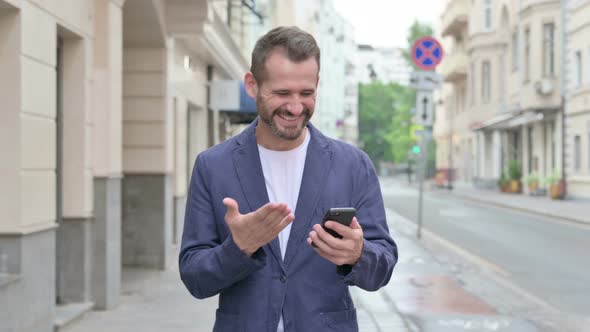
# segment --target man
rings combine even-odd
[[[280,27],[270,31],[258,41],[253,51],[251,71],[244,76],[247,93],[256,99],[258,118],[241,134],[200,154],[194,167],[188,195],[182,244],[179,260],[181,277],[188,290],[198,299],[220,294],[214,331],[274,332],[281,331],[358,331],[356,313],[348,288],[351,284],[367,290],[377,290],[388,282],[397,259],[397,248],[388,231],[379,184],[372,165],[366,154],[347,144],[327,138],[308,122],[314,113],[319,74],[320,52],[313,36],[295,27]],[[356,207],[357,214],[350,227],[328,221],[325,226],[342,235],[342,240],[330,235],[319,224],[329,207]]]

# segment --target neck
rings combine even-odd
[[[299,137],[294,140],[287,140],[279,137],[275,135],[269,127],[263,121],[259,121],[256,128],[256,140],[258,144],[265,148],[269,150],[280,151],[286,151],[295,149],[303,143],[307,134],[307,128],[304,129]]]

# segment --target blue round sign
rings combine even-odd
[[[413,61],[415,65],[424,70],[431,70],[435,68],[441,61],[443,56],[443,49],[439,42],[435,38],[428,36],[419,38],[413,45],[411,55]]]

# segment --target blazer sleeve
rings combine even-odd
[[[204,156],[200,154],[196,161],[191,178],[187,199],[183,234],[179,259],[179,268],[181,279],[191,294],[200,299],[210,297],[219,293],[224,289],[243,279],[253,272],[263,267],[266,261],[266,255],[263,248],[259,249],[250,257],[241,251],[234,242],[231,234],[224,239],[220,238],[218,227],[225,227],[224,216],[216,217],[212,202],[216,195],[212,195],[208,181],[213,178],[207,171],[207,167]],[[218,226],[218,222],[224,224]]]
[[[396,244],[389,233],[380,185],[373,166],[366,153],[361,153],[361,165],[353,186],[354,190],[353,196],[355,198],[353,203],[357,210],[357,218],[363,230],[364,238],[363,250],[360,258],[354,266],[342,266],[338,268],[338,272],[343,275],[345,283],[357,286],[368,291],[374,291],[386,285],[389,281],[398,258],[398,252]]]

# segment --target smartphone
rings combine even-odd
[[[324,226],[326,221],[331,220],[339,223],[346,226],[350,226],[351,223],[356,214],[356,209],[351,207],[343,207],[341,208],[330,208],[326,213],[324,217],[322,222],[322,226],[326,232],[330,233],[333,236],[337,238],[342,238],[342,236],[336,232]]]

